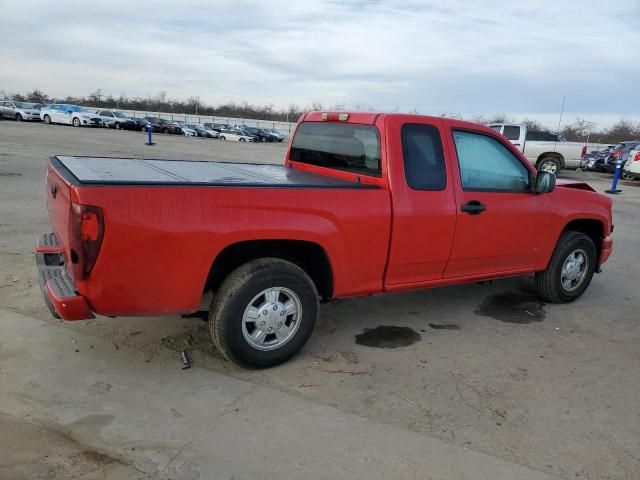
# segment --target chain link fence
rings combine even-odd
[[[274,128],[286,136],[288,136],[292,133],[295,126],[295,122],[284,122],[265,120],[216,116],[195,115],[176,113],[124,110],[118,110],[131,117],[140,118],[150,116],[157,117],[171,121],[197,124],[214,123],[220,123],[233,125],[245,125],[250,127],[265,128]]]

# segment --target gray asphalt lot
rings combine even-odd
[[[466,461],[484,466],[476,478],[536,478],[593,479],[636,479],[640,477],[640,379],[638,279],[640,275],[640,182],[621,182],[622,194],[614,197],[614,254],[582,298],[570,305],[544,305],[535,295],[530,277],[335,302],[322,307],[318,327],[302,353],[287,364],[264,371],[244,371],[223,361],[210,343],[203,319],[178,317],[97,319],[81,322],[62,322],[52,319],[41,299],[32,251],[37,236],[48,231],[43,187],[47,157],[58,154],[263,162],[281,162],[287,144],[248,144],[157,135],[155,147],[146,147],[143,133],[0,121],[0,129],[0,385],[0,428],[24,439],[20,455],[0,441],[0,478],[47,478],[33,472],[57,472],[59,478],[72,478],[78,472],[92,472],[90,478],[197,478],[209,468],[202,444],[186,446],[189,430],[197,432],[198,442],[242,444],[236,437],[243,434],[256,457],[247,462],[240,456],[216,456],[223,478],[259,478],[256,462],[263,466],[266,478],[325,477],[324,468],[335,478],[363,475],[373,478],[470,478]],[[185,389],[192,423],[166,425],[166,430],[152,428],[150,422],[161,422],[161,401],[149,404],[146,438],[123,426],[89,429],[77,419],[100,414],[130,419],[143,414],[133,397],[151,389],[153,378],[175,393]],[[376,448],[388,450],[371,463],[333,452],[318,452],[293,425],[325,429],[326,438],[314,440],[354,448],[358,441],[336,426],[342,422],[358,432],[371,449],[355,453],[376,458]],[[241,414],[260,417],[266,402],[280,402],[291,407],[292,416],[277,415],[282,427],[266,428],[263,419],[252,437]],[[200,383],[221,383],[239,395],[222,403],[223,388],[199,393],[189,370],[182,372],[178,352],[185,347],[191,352]],[[294,435],[301,464],[278,465],[277,445],[260,443],[270,432],[272,440],[285,433]],[[241,428],[225,420],[226,429],[198,430],[198,415],[206,415],[198,401],[211,402],[211,418],[217,418],[231,403]],[[563,177],[584,179],[600,192],[610,187],[610,177],[568,171]],[[37,459],[61,438],[65,439],[53,460]],[[186,442],[160,448],[175,434]],[[411,443],[411,449],[389,447],[390,441]],[[46,329],[55,340],[48,344],[41,336]],[[85,365],[96,365],[95,379]],[[131,360],[128,370],[121,365],[125,357]],[[153,390],[161,398],[169,398],[167,392]],[[391,453],[406,461],[393,462]]]

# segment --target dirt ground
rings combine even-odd
[[[37,425],[28,421],[0,414],[0,452],[2,452],[2,461],[0,465],[0,479],[21,480],[48,479],[69,480],[81,478],[85,480],[101,480],[111,478],[130,479],[145,478],[140,473],[120,460],[82,446],[63,432]]]
[[[33,247],[38,234],[48,232],[43,186],[47,157],[56,154],[71,154],[179,159],[208,159],[253,162],[281,162],[286,144],[247,144],[156,135],[157,146],[145,147],[142,133],[81,129],[2,121],[0,129],[0,307],[69,328],[70,348],[86,349],[90,346],[73,342],[74,330],[112,340],[115,356],[121,344],[143,351],[150,362],[156,356],[175,359],[176,368],[180,368],[178,350],[189,349],[195,364],[367,418],[456,444],[568,479],[636,479],[640,477],[640,375],[637,279],[640,273],[639,238],[640,183],[621,182],[622,194],[614,197],[614,254],[581,300],[569,305],[544,305],[534,293],[530,277],[341,301],[322,306],[318,328],[301,354],[285,365],[262,371],[244,371],[222,360],[209,340],[205,321],[199,316],[184,317],[96,319],[82,322],[61,322],[49,317],[37,284]],[[23,478],[96,478],[114,468],[128,468],[114,459],[87,452],[58,433],[0,415],[0,431],[14,432],[24,446],[20,457],[0,438],[0,478],[17,478],[8,459],[50,458],[36,462]],[[567,172],[564,177],[585,179],[600,192],[609,187],[611,179],[581,172]],[[61,465],[58,476],[43,476]]]

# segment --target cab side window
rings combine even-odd
[[[518,140],[520,137],[520,128],[522,127],[516,126],[505,126],[504,129],[503,133],[506,138],[510,140]]]
[[[469,131],[453,130],[453,135],[460,171],[462,186],[465,191],[491,191],[514,192],[526,192],[530,190],[530,172],[510,150],[500,142],[488,135]]]
[[[443,190],[446,186],[446,175],[443,148],[439,130],[432,125],[418,124],[404,124],[401,130],[401,135],[405,176],[408,186],[415,190]]]

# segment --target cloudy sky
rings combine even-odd
[[[372,106],[380,110],[418,111],[422,113],[460,113],[466,116],[502,112],[518,117],[537,118],[549,124],[556,122],[563,96],[567,97],[565,115],[570,120],[580,115],[604,126],[623,116],[640,121],[640,0],[522,0],[509,2],[449,0],[361,0],[163,1],[57,1],[0,0],[3,22],[0,49],[0,90],[25,92],[36,87],[55,96],[86,95],[101,87],[106,94],[137,96],[155,95],[162,90],[175,99],[196,96],[212,104],[233,100],[287,107],[290,103],[309,105],[316,100],[327,106],[338,104]]]

